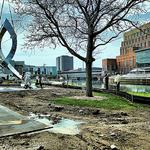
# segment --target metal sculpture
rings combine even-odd
[[[22,77],[16,69],[12,66],[10,62],[11,62],[12,58],[13,58],[16,51],[17,45],[17,36],[11,24],[8,20],[9,19],[6,19],[2,26],[1,30],[0,31],[0,64],[2,67],[6,67],[15,75],[20,79],[22,79]],[[12,46],[10,51],[6,58],[5,57],[2,51],[1,45],[2,39],[4,35],[6,32],[7,30],[10,35],[12,40]]]

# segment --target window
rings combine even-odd
[[[140,41],[140,37],[139,36],[138,41]]]
[[[134,39],[132,39],[132,43],[134,43]]]
[[[146,47],[146,41],[144,44],[144,47]]]
[[[126,67],[126,63],[127,64],[125,59],[124,64],[125,68]]]
[[[133,64],[132,60],[130,60],[130,66],[134,65]]]

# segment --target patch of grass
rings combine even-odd
[[[102,108],[107,109],[122,110],[122,109],[126,110],[130,110],[140,108],[141,108],[143,107],[139,104],[135,104],[130,102],[125,99],[118,96],[112,95],[113,94],[99,93],[95,93],[94,91],[93,95],[96,96],[101,96],[105,98],[102,100],[91,100],[83,99],[85,100],[71,98],[69,97],[64,97],[58,98],[53,101],[55,104],[66,105],[76,106],[85,107],[89,107]]]
[[[127,92],[132,95],[145,97],[150,97],[150,93],[138,92]]]

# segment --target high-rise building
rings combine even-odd
[[[129,31],[125,33],[124,32],[123,41],[121,44],[120,51],[120,55],[116,57],[117,71],[118,72],[122,74],[128,73],[130,70],[136,67],[150,67],[150,23],[148,23],[143,25],[138,29],[136,28]],[[114,65],[109,59],[104,59],[102,63],[103,63],[103,70],[107,72],[110,72],[110,68]],[[108,66],[109,64],[109,68]]]
[[[56,66],[57,72],[60,72],[60,57],[57,57],[56,60]]]
[[[57,72],[61,72],[66,71],[73,70],[73,57],[65,55],[61,56],[56,58],[56,62]]]
[[[135,51],[136,55],[136,63],[137,67],[150,67],[150,48],[143,48],[145,49],[140,49]]]
[[[136,55],[135,51],[139,50],[138,51],[138,54],[140,54],[139,51],[143,49],[146,49],[150,47],[150,23],[147,23],[140,27],[140,29],[133,29],[125,33],[124,32],[123,42],[121,44],[120,52],[120,56],[118,56],[116,57],[117,61],[117,65],[119,73],[125,73],[129,72],[129,71],[137,66],[136,61]],[[144,52],[143,50],[142,52]],[[140,30],[141,29],[143,30]],[[138,56],[139,58],[139,55]]]

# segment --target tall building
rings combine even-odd
[[[73,70],[73,57],[65,55],[61,56],[56,58],[56,63],[57,71],[60,72],[66,71]]]
[[[136,63],[137,67],[150,67],[150,48],[143,48],[145,49],[140,49],[135,51],[136,55]]]
[[[121,55],[116,57],[118,71],[119,73],[124,74],[128,72],[132,69],[136,67],[136,59],[135,50],[137,50],[133,48],[129,48],[127,53],[125,54],[121,54]]]
[[[56,66],[57,72],[60,72],[61,68],[60,70],[60,57],[57,57],[56,60]]]
[[[118,70],[120,73],[125,73],[129,72],[129,71],[137,66],[136,63],[136,50],[139,58],[139,54],[142,55],[138,52],[142,50],[142,49],[146,49],[150,47],[150,23],[147,23],[140,27],[142,30],[142,31],[138,29],[134,29],[129,31],[125,33],[124,32],[123,42],[121,44],[120,52],[120,56],[118,56],[116,57]],[[150,61],[150,58],[149,59]]]

